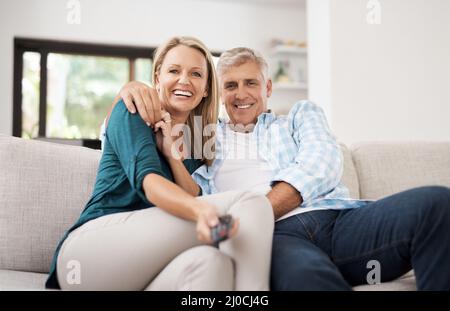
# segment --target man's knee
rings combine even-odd
[[[443,204],[441,205],[449,206],[450,202],[450,188],[442,186],[428,186],[430,187],[426,187],[433,197],[434,201],[438,204]]]
[[[442,223],[446,227],[450,226],[450,188],[445,187],[441,186],[434,186],[429,188],[432,196],[433,205],[432,203],[433,208],[432,213],[435,220]]]
[[[422,186],[424,187],[420,187],[409,190],[412,191],[424,197],[431,198],[433,202],[437,202],[440,203],[446,202],[448,203],[450,199],[450,188],[443,186]]]
[[[422,202],[421,208],[422,207],[426,213],[430,215],[434,219],[440,221],[450,221],[450,188],[442,186],[428,186],[415,189],[416,193],[420,194],[420,200],[418,200]]]

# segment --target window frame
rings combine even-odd
[[[153,59],[155,47],[143,47],[123,45],[98,44],[68,41],[37,39],[14,37],[13,94],[13,136],[22,137],[22,89],[23,67],[23,56],[25,52],[36,52],[40,54],[40,73],[39,96],[39,123],[38,138],[44,138],[51,141],[51,138],[46,137],[47,116],[47,59],[49,53],[53,53],[75,55],[117,57],[129,59],[129,81],[134,79],[135,70],[134,65],[136,59],[140,58]],[[95,140],[82,138],[81,145],[96,149],[100,149],[100,140]],[[80,139],[65,139],[68,141],[79,141]],[[59,141],[65,141],[61,139],[55,139]]]

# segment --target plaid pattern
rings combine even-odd
[[[329,129],[325,116],[321,108],[309,101],[304,100],[295,104],[287,116],[276,116],[272,113],[264,113],[259,116],[254,131],[250,134],[257,136],[259,156],[268,162],[274,174],[272,185],[278,181],[287,182],[301,193],[303,199],[302,208],[338,209],[359,207],[367,204],[368,200],[354,200],[349,197],[348,189],[340,182],[343,171],[343,157],[339,145]],[[217,129],[216,152],[216,158],[211,167],[202,166],[194,172],[192,176],[202,189],[203,194],[211,194],[219,192],[214,183],[214,178],[226,155],[226,151],[222,148],[226,133],[225,128],[227,124],[226,120],[220,120]]]
[[[323,110],[312,102],[303,100],[295,104],[287,116],[276,116],[272,113],[263,113],[259,116],[254,130],[251,135],[257,135],[258,151],[259,156],[268,162],[274,173],[272,184],[278,181],[287,182],[301,193],[303,200],[300,208],[340,209],[361,207],[367,204],[370,200],[361,200],[351,199],[347,188],[340,182],[343,171],[343,157],[339,145],[329,129]],[[194,179],[201,188],[204,195],[218,193],[214,183],[215,175],[226,157],[226,151],[222,147],[226,134],[225,128],[227,120],[219,120],[216,136],[216,158],[211,167],[204,165],[197,169],[192,175]],[[103,122],[100,135],[103,151],[103,146],[105,131]]]

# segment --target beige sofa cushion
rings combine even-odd
[[[0,270],[0,291],[33,291],[46,290],[44,285],[48,275],[45,273],[39,273],[18,271],[4,270]]]
[[[352,288],[357,291],[413,291],[417,290],[415,276],[412,270],[411,271],[399,278],[395,280],[378,284],[368,285],[360,285]]]
[[[367,143],[355,145],[352,149],[353,158],[358,174],[361,198],[368,199],[377,199],[411,188],[428,185],[442,185],[450,187],[450,143],[441,142],[427,143],[412,143]]]
[[[341,149],[343,154],[344,162],[343,175],[340,181],[348,188],[350,193],[350,197],[354,199],[360,199],[358,176],[353,161],[351,151],[344,144],[340,144]]]
[[[100,156],[100,152],[86,148],[22,139],[0,135],[0,269],[6,269],[47,273],[57,243],[65,231],[75,222],[90,196],[93,188]]]

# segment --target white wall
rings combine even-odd
[[[307,5],[307,27],[308,49],[308,89],[309,99],[319,105],[323,108],[329,122],[332,123],[331,106],[331,77],[330,72],[331,68],[330,40],[330,0],[308,0]]]
[[[259,1],[191,0],[80,0],[81,8],[81,25],[67,24],[67,15],[69,11],[66,6],[69,1],[57,0],[16,0],[12,1],[0,0],[0,93],[2,97],[0,104],[0,133],[12,134],[13,36],[102,43],[156,46],[174,35],[192,35],[201,39],[211,50],[223,50],[240,45],[247,46],[260,50],[266,56],[268,51],[271,38],[305,40],[305,13],[300,0],[298,5],[293,1],[285,1],[284,5],[280,5],[275,1]]]
[[[328,2],[329,8],[330,33],[329,37],[330,53],[328,72],[330,76],[330,92],[331,124],[338,139],[349,144],[360,141],[403,141],[426,140],[433,141],[450,140],[450,94],[449,90],[450,76],[450,0],[379,0],[381,7],[381,24],[368,24],[366,18],[370,11],[366,6],[369,1],[363,0],[319,0]],[[311,81],[315,68],[320,67],[320,60],[315,64],[310,64],[310,94],[316,93],[323,86],[318,82]],[[313,33],[308,29],[308,36],[312,42]],[[307,6],[318,0],[310,0]],[[308,27],[312,24],[308,20]]]

